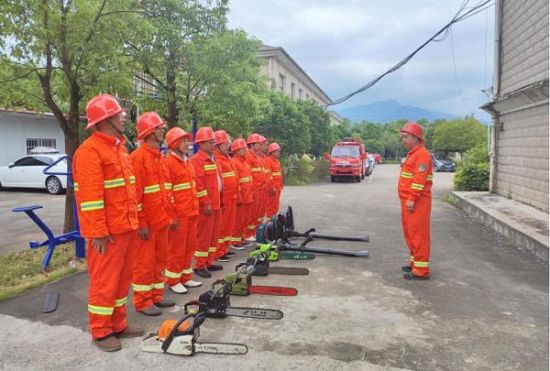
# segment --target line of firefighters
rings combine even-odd
[[[277,143],[268,144],[267,139],[257,133],[231,141],[226,131],[203,127],[197,130],[194,141],[200,149],[189,159],[187,155],[193,136],[177,126],[164,133],[165,124],[156,112],[146,112],[137,119],[137,140],[142,144],[129,155],[126,149],[123,128],[125,112],[112,95],[102,94],[89,101],[86,110],[88,121],[87,128],[93,134],[78,147],[73,160],[74,186],[80,224],[80,232],[87,240],[87,257],[89,276],[88,314],[93,342],[104,351],[121,350],[120,338],[141,336],[145,332],[141,328],[128,325],[126,307],[130,284],[134,290],[133,301],[136,311],[154,317],[161,314],[160,308],[175,306],[174,302],[164,298],[165,285],[178,294],[187,293],[187,288],[200,286],[201,282],[193,280],[193,271],[202,278],[212,277],[210,272],[223,269],[216,261],[228,261],[233,254],[229,248],[243,249],[247,242],[254,240],[257,226],[266,218],[276,215],[283,186],[281,166],[279,160],[280,148]],[[164,141],[170,151],[165,156],[160,148]],[[195,266],[191,265],[194,256]]]

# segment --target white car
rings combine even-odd
[[[7,166],[0,166],[0,188],[5,187],[38,188],[46,189],[49,194],[60,194],[67,188],[67,176],[57,174],[48,175],[43,173],[44,169],[66,155],[62,154],[36,154],[26,156],[21,158]],[[47,171],[54,173],[67,173],[67,160],[64,159]]]

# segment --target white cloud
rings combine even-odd
[[[281,0],[275,1],[231,0],[230,26],[242,28],[268,45],[282,46],[320,86],[334,100],[365,84],[391,67],[419,46],[453,17],[464,0],[395,0],[382,2],[374,0],[343,0],[339,2],[324,0]],[[421,51],[401,70],[384,78],[377,86],[345,103],[345,106],[363,104],[384,99],[395,99],[404,104],[415,104],[434,110],[444,110],[459,114],[470,113],[464,105],[455,103],[463,100],[474,110],[488,99],[479,91],[490,86],[492,72],[494,8],[490,8],[486,13],[481,13],[458,24],[453,27],[453,41],[456,67],[463,98],[458,95],[450,49],[450,37],[441,42],[431,44]],[[478,1],[470,1],[469,7]]]

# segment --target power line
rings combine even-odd
[[[394,66],[367,84],[353,92],[328,104],[327,107],[339,104],[364,91],[370,88],[387,75],[398,70],[407,63],[421,50],[431,42],[434,41],[438,42],[444,40],[449,35],[452,25],[468,18],[490,7],[493,0],[489,0],[481,1],[476,5],[470,8],[462,15],[460,14],[465,10],[469,0],[464,0],[458,11],[449,23],[447,24],[414,51]],[[439,39],[437,37],[443,34]]]

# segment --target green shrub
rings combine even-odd
[[[285,185],[304,185],[319,181],[321,179],[327,176],[328,172],[328,161],[324,160],[313,160],[308,156],[305,155],[301,157],[295,155],[291,155],[286,160],[282,161],[284,169],[285,179]]]
[[[482,144],[471,149],[465,153],[463,161],[461,161],[454,179],[454,186],[456,191],[487,191],[489,188],[489,180],[490,172],[489,157],[486,144]]]

